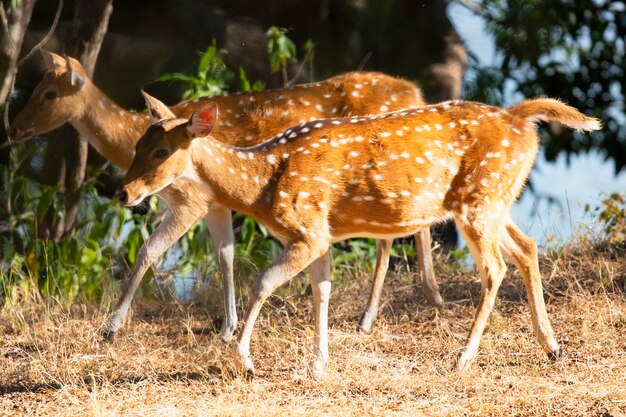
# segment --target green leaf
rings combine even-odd
[[[209,67],[214,59],[217,52],[216,41],[214,37],[211,44],[201,56],[200,62],[198,66],[198,73],[206,73]]]
[[[304,55],[305,53],[303,60],[308,63],[312,62],[314,57],[314,53],[316,45],[311,39],[307,39],[307,41],[303,44],[302,48],[304,51]]]
[[[259,92],[264,91],[266,88],[266,86],[264,82],[260,80],[258,80],[254,82],[252,86],[252,91]]]
[[[195,79],[194,78],[188,75],[183,74],[179,73],[166,73],[159,76],[154,80],[155,82],[170,81],[175,80],[180,81],[191,82]]]
[[[248,92],[251,90],[251,86],[249,81],[246,76],[245,71],[240,65],[239,69],[239,73],[240,85],[239,90],[242,92]]]
[[[268,40],[268,51],[270,62],[270,68],[272,73],[277,72],[286,67],[288,59],[295,60],[297,54],[296,47],[292,40],[285,35],[288,31],[287,29],[274,26],[271,26],[266,33]]]
[[[41,222],[52,205],[54,197],[54,194],[51,192],[44,192],[40,198],[37,208],[37,218],[39,222]]]

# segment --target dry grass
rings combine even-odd
[[[282,297],[273,297],[258,322],[252,346],[258,376],[250,381],[232,374],[226,360],[229,350],[216,336],[218,306],[206,308],[171,305],[164,307],[144,306],[135,310],[133,318],[111,345],[101,341],[97,333],[105,311],[94,306],[48,307],[5,305],[0,323],[0,415],[108,416],[305,415],[358,416],[362,415],[513,416],[537,415],[626,416],[626,250],[614,249],[563,251],[541,259],[549,314],[558,336],[569,356],[551,364],[534,338],[523,287],[516,271],[510,267],[475,364],[464,374],[450,371],[469,328],[481,288],[473,272],[448,272],[441,265],[437,268],[446,304],[441,312],[428,307],[407,273],[388,276],[382,312],[371,336],[353,332],[369,285],[366,274],[335,286],[331,303],[331,362],[326,376],[317,381],[307,377],[306,369],[312,342],[311,297],[292,295],[299,291],[283,291]]]

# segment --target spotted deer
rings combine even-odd
[[[315,310],[315,340],[310,370],[315,375],[322,373],[328,360],[328,309],[330,289],[330,243],[362,235],[385,240],[413,233],[420,228],[452,217],[468,245],[481,277],[481,299],[466,343],[457,360],[458,370],[466,369],[474,359],[506,267],[502,257],[502,252],[519,268],[527,292],[534,331],[543,349],[553,358],[561,356],[545,307],[535,242],[520,231],[509,217],[509,208],[520,194],[537,154],[539,142],[535,124],[540,121],[559,122],[574,129],[588,131],[600,129],[601,123],[556,100],[537,99],[524,101],[508,109],[471,102],[448,102],[375,116],[326,119],[304,123],[288,129],[262,144],[249,148],[231,146],[215,139],[212,132],[218,120],[218,106],[214,103],[196,111],[189,120],[166,112],[160,115],[161,120],[151,126],[137,144],[135,157],[119,191],[120,202],[130,207],[176,181],[196,185],[219,204],[260,220],[284,246],[282,254],[255,279],[250,293],[244,324],[233,346],[236,363],[247,372],[254,373],[249,347],[254,323],[266,298],[277,288],[308,267],[313,290]]]
[[[287,89],[209,98],[222,108],[222,116],[213,133],[213,137],[222,142],[243,147],[254,145],[294,124],[324,117],[377,113],[423,104],[419,90],[413,83],[377,73],[353,72],[316,83],[297,86]],[[135,143],[150,124],[149,114],[129,112],[118,106],[93,84],[77,60],[43,51],[42,55],[48,70],[27,103],[15,119],[10,130],[10,138],[19,143],[54,129],[67,122],[71,123],[94,148],[107,159],[125,169],[131,165]],[[140,250],[126,290],[121,297],[103,333],[111,339],[122,325],[135,292],[147,268],[193,224],[204,217],[218,255],[218,262],[223,280],[225,316],[220,334],[225,341],[231,338],[237,322],[233,277],[233,239],[230,210],[216,204],[200,189],[191,184],[176,182],[159,193],[169,208],[167,216]],[[422,277],[422,288],[427,299],[434,305],[441,305],[442,301],[432,270],[429,229],[423,228],[416,232],[416,244]],[[379,240],[374,283],[368,304],[359,323],[359,329],[369,331],[377,311],[382,285],[388,264],[391,240]],[[180,102],[170,110],[181,117],[190,117],[193,111],[207,104],[208,98]]]

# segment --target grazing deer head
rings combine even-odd
[[[23,142],[35,136],[55,129],[70,119],[81,117],[80,110],[83,107],[76,104],[82,100],[88,100],[87,96],[83,93],[85,85],[89,81],[81,64],[73,58],[66,56],[60,56],[43,50],[41,51],[47,70],[48,70],[43,79],[34,90],[28,103],[22,110],[19,115],[14,121],[9,131],[10,138],[17,142]]]

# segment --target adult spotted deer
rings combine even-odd
[[[178,118],[167,112],[160,115],[162,120],[151,126],[137,144],[136,155],[119,192],[120,200],[129,207],[176,181],[185,181],[201,189],[219,204],[259,219],[284,246],[282,254],[254,281],[245,316],[245,323],[233,346],[236,362],[248,372],[255,372],[248,348],[254,323],[265,300],[278,287],[308,267],[312,284],[316,314],[314,352],[311,369],[315,375],[322,372],[328,359],[327,319],[330,288],[330,244],[343,239],[360,236],[388,239],[413,233],[420,228],[452,217],[467,243],[481,276],[481,300],[465,346],[457,360],[457,369],[465,369],[473,360],[506,269],[502,252],[520,269],[529,301],[534,331],[541,345],[550,357],[559,357],[561,351],[551,328],[543,298],[536,244],[516,227],[509,216],[509,208],[521,192],[537,154],[539,142],[535,122],[554,121],[576,129],[588,131],[601,128],[599,120],[585,116],[571,107],[552,99],[525,100],[509,110],[471,102],[449,102],[376,116],[327,119],[298,125],[253,148],[234,147],[214,139],[212,132],[218,120],[218,106],[214,103],[195,112],[190,119]]]
[[[251,146],[295,124],[323,117],[378,113],[423,104],[419,91],[414,84],[382,74],[355,72],[332,78],[322,82],[266,92],[214,97],[209,99],[219,104],[223,114],[212,136],[218,140],[239,146]],[[126,169],[131,165],[135,143],[150,124],[149,114],[128,112],[115,104],[90,81],[78,60],[43,51],[42,55],[48,70],[27,103],[15,119],[9,132],[13,141],[22,142],[70,122],[97,151],[110,161]],[[159,193],[169,207],[168,215],[140,250],[136,265],[131,274],[129,286],[123,294],[105,329],[105,335],[111,339],[122,325],[137,287],[147,268],[193,224],[204,217],[218,255],[219,266],[223,279],[225,316],[220,336],[227,341],[231,337],[237,322],[233,277],[233,239],[230,211],[216,204],[199,188],[179,180]],[[434,306],[442,303],[432,269],[429,230],[424,228],[415,233],[422,276],[422,286],[426,297]],[[387,269],[391,240],[380,240],[378,244],[378,260],[372,294],[359,325],[364,330],[369,331],[376,314],[383,281]],[[209,102],[204,98],[180,103],[172,108],[172,112],[182,117],[190,117],[193,111]]]

